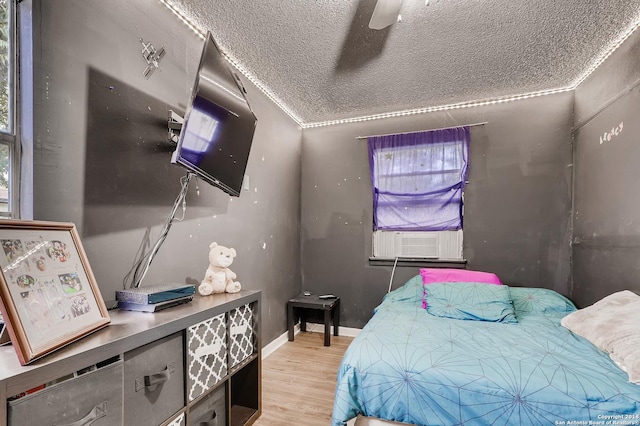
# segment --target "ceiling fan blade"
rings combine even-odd
[[[402,0],[378,0],[374,10],[369,24],[369,28],[378,30],[386,27],[396,22],[397,20],[402,2]]]

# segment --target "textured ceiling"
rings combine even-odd
[[[307,124],[474,101],[572,87],[631,28],[640,21],[640,0],[429,0],[404,0],[401,10],[402,21],[382,30],[369,30],[368,24],[376,0],[165,0],[202,30],[211,32],[223,51],[246,70],[302,124]]]

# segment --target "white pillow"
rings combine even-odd
[[[585,338],[601,350],[608,352],[613,361],[624,371],[628,373],[630,382],[640,384],[640,297],[627,289],[610,295],[590,306],[573,312],[562,318],[561,324],[573,332]]]

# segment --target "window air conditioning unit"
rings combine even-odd
[[[393,258],[398,257],[421,258],[448,259],[462,259],[463,234],[461,229],[457,231],[410,232],[390,231],[374,231],[373,236],[373,256],[380,258]]]

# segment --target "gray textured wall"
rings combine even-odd
[[[343,298],[343,325],[361,328],[386,291],[392,268],[368,264],[371,248],[371,199],[366,143],[355,136],[419,130],[488,121],[472,130],[470,181],[466,194],[465,253],[469,268],[496,272],[507,284],[553,288],[584,305],[618,288],[635,286],[638,253],[637,204],[632,194],[636,171],[625,161],[638,144],[632,118],[638,107],[637,84],[640,77],[640,44],[636,33],[574,93],[566,93],[493,106],[305,130],[301,147],[301,130],[246,80],[250,101],[259,121],[248,169],[251,189],[235,200],[202,183],[198,197],[192,187],[186,221],[176,223],[144,282],[199,280],[205,271],[207,244],[214,240],[237,248],[238,257],[233,267],[245,288],[263,290],[264,343],[285,332],[285,302],[302,287],[318,293],[335,293]],[[132,204],[106,198],[96,203],[97,179],[85,168],[95,130],[89,115],[102,89],[96,81],[110,81],[156,105],[185,109],[202,43],[156,0],[108,2],[68,0],[63,3],[34,0],[34,219],[76,222],[104,297],[109,300],[122,281],[148,228],[153,240],[177,190],[177,180],[161,172],[150,182],[155,192],[126,188],[126,197],[139,196]],[[574,288],[570,289],[570,240],[573,110],[576,124],[576,192],[575,201]],[[159,71],[145,81],[140,38],[168,50]],[[606,156],[595,153],[601,145],[593,138],[623,119],[626,127],[617,145],[605,144]],[[396,287],[418,271],[415,267],[399,267],[393,280]],[[128,103],[112,113],[127,118],[134,106]],[[124,127],[112,126],[113,138],[122,137]],[[605,208],[600,201],[604,195],[617,197]],[[158,201],[158,188],[166,186],[165,201]],[[606,185],[593,192],[593,182]],[[133,124],[134,133],[146,131]],[[616,188],[611,195],[604,188]]]
[[[484,107],[304,130],[302,164],[302,255],[303,287],[314,292],[334,293],[341,296],[344,326],[362,327],[387,290],[392,267],[370,265],[368,259],[371,254],[372,205],[366,140],[355,140],[357,136],[421,130],[483,122],[489,124],[472,128],[469,183],[465,195],[465,231],[464,254],[468,262],[468,268],[496,272],[506,284],[552,288],[568,296],[570,281],[570,244],[572,154],[571,137],[573,93],[555,95]],[[398,268],[394,277],[395,288],[418,272],[418,266]]]
[[[136,138],[153,138],[156,132],[165,133],[165,106],[184,110],[189,97],[203,43],[156,0],[130,1],[71,0],[57,2],[33,1],[34,31],[34,219],[74,222],[78,226],[93,270],[104,298],[113,299],[148,229],[153,242],[177,195],[181,172],[174,170],[151,171],[149,166],[170,158],[169,152],[156,152],[146,157],[139,151],[131,151],[140,161],[140,170],[131,170],[132,162],[128,162],[124,171],[122,146],[130,146]],[[200,281],[207,266],[208,244],[213,241],[236,248],[238,255],[232,266],[244,288],[263,290],[263,342],[267,343],[286,331],[286,301],[300,289],[299,231],[301,130],[248,81],[244,81],[250,102],[259,121],[247,170],[251,188],[233,199],[200,181],[200,195],[196,195],[192,184],[185,221],[175,223],[143,283]],[[113,173],[123,173],[135,179],[117,194],[107,191],[111,177],[107,171],[101,181],[91,168],[97,155],[113,165]],[[140,38],[167,49],[159,69],[147,81],[142,74],[146,64],[142,56]],[[101,150],[94,145],[101,132],[106,132],[101,143],[113,142],[112,149]],[[121,95],[122,101],[105,102],[105,97]]]
[[[640,158],[640,122],[637,117],[640,106],[640,34],[636,32],[588,79],[576,89],[575,174],[573,225],[573,299],[580,308],[616,291],[630,289],[640,292],[640,206],[640,198],[636,196],[640,172],[636,159]]]

